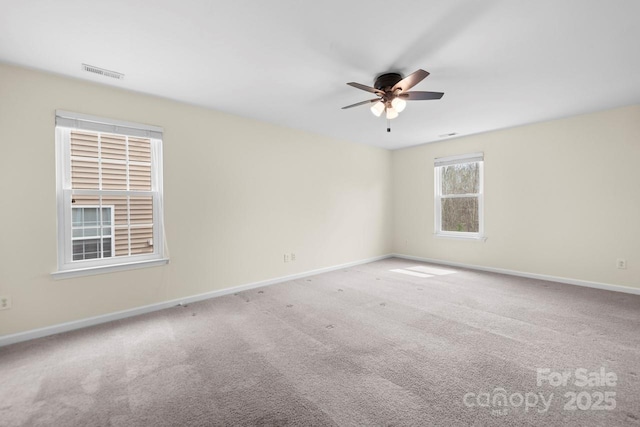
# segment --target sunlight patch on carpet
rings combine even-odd
[[[423,278],[434,277],[431,275],[403,269],[392,269],[391,272],[401,273],[402,274],[414,276]]]
[[[417,266],[413,267],[408,267],[408,270],[415,271],[431,275],[445,275],[452,274],[456,273],[456,271],[425,266]]]

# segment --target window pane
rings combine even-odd
[[[153,253],[154,249],[152,244],[153,232],[152,227],[143,227],[137,228],[131,228],[131,254],[133,255],[138,254]]]
[[[100,248],[99,239],[92,239],[90,240],[80,240],[74,241],[72,246],[73,250],[73,260],[76,261],[78,260],[93,259],[99,258],[101,253]]]
[[[135,190],[151,190],[151,140],[144,138],[129,137],[129,160],[135,163],[129,165],[129,169],[130,189]]]
[[[458,198],[442,199],[442,231],[471,232],[479,232],[478,201],[478,197],[462,197]]]
[[[130,196],[130,212],[131,224],[153,224],[153,199],[150,195],[149,197],[144,196]]]
[[[92,237],[99,236],[98,232],[99,228],[92,227],[90,228],[84,228],[84,236],[87,237]]]
[[[93,226],[98,225],[98,209],[96,208],[84,208],[84,220],[83,225],[86,226]]]
[[[73,189],[98,189],[99,182],[98,159],[98,136],[96,133],[80,131],[73,131],[71,134],[70,149],[71,147],[71,183]]]
[[[115,252],[115,256],[129,256],[129,229],[126,225],[125,227],[115,227],[115,236],[114,234],[115,242],[115,246],[114,248]]]
[[[103,159],[126,160],[126,137],[121,135],[105,134],[104,132],[101,136],[101,156]]]
[[[95,208],[100,202],[99,196],[87,195],[80,195],[72,194],[72,209],[76,212],[78,212],[78,217],[80,222],[78,225],[84,224],[84,218],[82,214],[85,208]]]
[[[72,157],[71,164],[71,173],[72,189],[99,189],[99,167],[97,161],[79,160]]]
[[[102,211],[102,225],[111,225],[111,209],[109,208],[104,208],[103,206]]]
[[[94,259],[100,257],[99,246],[99,242],[98,238],[93,240],[83,240],[84,246],[84,259]]]
[[[74,241],[73,244],[73,260],[75,261],[84,259],[84,246],[83,241]]]
[[[444,166],[441,168],[442,192],[443,195],[456,194],[475,194],[479,192],[479,162],[473,162],[471,163],[467,163]]]
[[[128,221],[128,205],[127,196],[102,196],[102,202],[103,206],[107,205],[109,206],[113,206],[114,212],[113,210],[111,221],[108,223],[103,224],[105,225],[126,225]]]
[[[79,208],[72,208],[72,225],[75,226],[81,226],[83,222],[82,216],[83,210]]]
[[[103,257],[110,257],[112,256],[111,249],[111,239],[109,238],[104,238],[103,241]]]
[[[151,190],[151,164],[149,163],[147,164],[130,164],[129,168],[130,188],[132,190]]]
[[[71,138],[70,142],[71,154],[72,157],[83,157],[89,159],[98,159],[98,134],[93,132],[75,130],[71,132]]]
[[[145,138],[133,137],[129,137],[129,158],[131,161],[142,162],[151,162],[151,143],[150,139]]]
[[[102,201],[103,205],[113,206],[112,220],[110,224],[104,224],[107,225],[112,225],[110,235],[114,237],[114,249],[115,253],[111,256],[129,256],[128,233],[128,225],[129,221],[128,214],[128,196],[103,196]]]
[[[102,163],[102,189],[107,190],[127,190],[127,167],[124,161],[118,163],[104,160]]]

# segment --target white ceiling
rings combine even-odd
[[[7,62],[174,99],[289,127],[391,149],[440,140],[439,135],[454,132],[464,135],[631,104],[640,103],[640,0],[403,0],[328,0],[316,1],[282,0],[263,1],[163,0],[0,0],[0,61]],[[413,90],[446,92],[441,100],[409,102],[405,111],[392,122],[392,133],[386,133],[386,119],[373,117],[366,106],[341,111],[342,106],[372,98],[371,94],[345,85],[352,81],[372,86],[375,75],[394,70],[406,75],[420,68],[432,73]],[[82,62],[126,74],[121,81],[82,72]]]

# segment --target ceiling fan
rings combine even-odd
[[[388,120],[394,119],[405,109],[407,100],[423,100],[440,99],[445,94],[441,92],[408,91],[428,76],[430,72],[420,69],[403,78],[401,74],[395,73],[385,73],[378,76],[375,80],[374,87],[367,86],[356,82],[349,82],[347,85],[373,93],[378,97],[343,107],[341,109],[347,109],[358,106],[369,104],[373,104],[370,109],[375,116],[380,117],[384,111]],[[390,127],[388,126],[386,131],[390,132]]]

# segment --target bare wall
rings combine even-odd
[[[0,312],[0,336],[239,285],[388,254],[391,250],[391,153],[384,150],[327,138],[172,101],[21,68],[0,64],[0,190],[2,195],[0,257],[0,295],[12,295],[13,309]],[[55,281],[49,276],[56,268],[56,224],[54,118],[57,109],[161,126],[165,129],[164,152],[165,224],[171,262],[166,266]],[[284,252],[296,252],[297,262],[283,263]]]
[[[394,151],[392,155],[394,208],[394,252],[423,258],[610,284],[640,288],[640,105],[476,135]],[[434,158],[474,152],[485,152],[485,231],[488,238],[486,242],[444,239],[434,237]],[[617,258],[626,258],[628,265],[626,271],[615,268]]]

